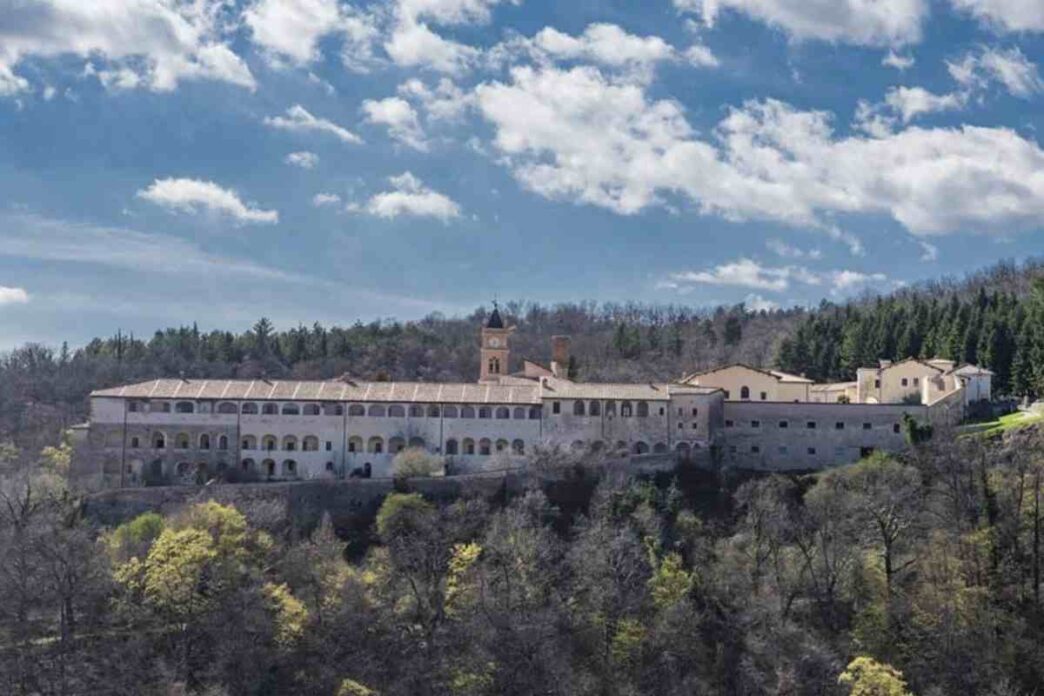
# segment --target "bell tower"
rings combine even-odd
[[[500,377],[509,373],[509,362],[510,358],[509,339],[516,327],[505,327],[498,305],[494,301],[494,308],[481,332],[480,382],[497,382]]]

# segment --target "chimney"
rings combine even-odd
[[[568,374],[568,368],[570,356],[570,337],[563,335],[552,336],[552,352],[551,371],[557,377],[566,378]]]

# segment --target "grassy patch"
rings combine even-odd
[[[1033,413],[1016,411],[989,422],[977,423],[964,427],[965,434],[983,435],[988,436],[998,434],[1044,422],[1044,412]]]

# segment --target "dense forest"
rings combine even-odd
[[[1044,262],[1028,261],[1021,264],[1004,263],[965,278],[928,283],[879,298],[865,297],[840,305],[825,303],[813,310],[800,308],[752,312],[742,305],[705,310],[682,306],[506,303],[501,312],[519,329],[512,340],[513,356],[547,361],[552,334],[572,335],[575,373],[583,380],[675,380],[683,374],[731,362],[775,367],[821,379],[851,379],[857,366],[875,364],[878,359],[936,355],[985,365],[996,372],[995,388],[1000,394],[1035,395],[1044,392],[1044,288],[1034,294],[1033,285],[1044,273]],[[76,349],[29,344],[0,357],[0,441],[9,439],[31,452],[56,442],[63,429],[86,418],[87,395],[94,389],[159,377],[216,378],[330,378],[349,373],[361,378],[432,381],[476,379],[478,368],[478,331],[488,307],[462,318],[433,315],[412,323],[389,320],[340,327],[300,326],[279,330],[263,318],[247,332],[203,331],[194,326],[164,329],[146,340],[117,332]]]
[[[147,513],[109,530],[92,527],[62,482],[69,451],[54,447],[27,468],[10,448],[0,453],[8,469],[0,485],[0,692],[7,694],[224,695],[314,694],[318,696],[429,695],[666,696],[687,694],[805,696],[1032,696],[1044,681],[1044,608],[1041,596],[1044,447],[1040,432],[1025,429],[1000,440],[939,437],[896,459],[878,456],[815,476],[743,478],[682,468],[654,477],[623,480],[603,475],[597,462],[541,452],[543,477],[524,492],[501,499],[465,498],[439,505],[411,491],[409,480],[385,497],[371,524],[335,530],[328,519],[307,529],[286,519],[286,507],[244,497],[236,506],[197,501],[165,516]]]

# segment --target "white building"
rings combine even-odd
[[[735,365],[686,377],[678,383],[623,384],[579,383],[565,378],[570,348],[567,337],[554,337],[551,366],[525,360],[521,372],[510,373],[510,327],[506,327],[495,309],[483,330],[479,383],[412,383],[360,381],[347,376],[329,381],[162,379],[92,392],[90,422],[82,428],[73,471],[94,487],[138,486],[150,482],[195,482],[219,475],[231,480],[312,479],[391,475],[394,456],[406,448],[420,448],[445,459],[450,474],[518,466],[537,445],[554,444],[635,457],[673,454],[705,463],[771,469],[813,469],[856,460],[873,449],[898,450],[905,445],[899,424],[906,413],[922,421],[956,420],[968,402],[990,396],[990,372],[978,368],[909,361],[859,371],[859,380],[842,391],[858,396],[848,404],[817,397],[817,385],[803,377]]]

